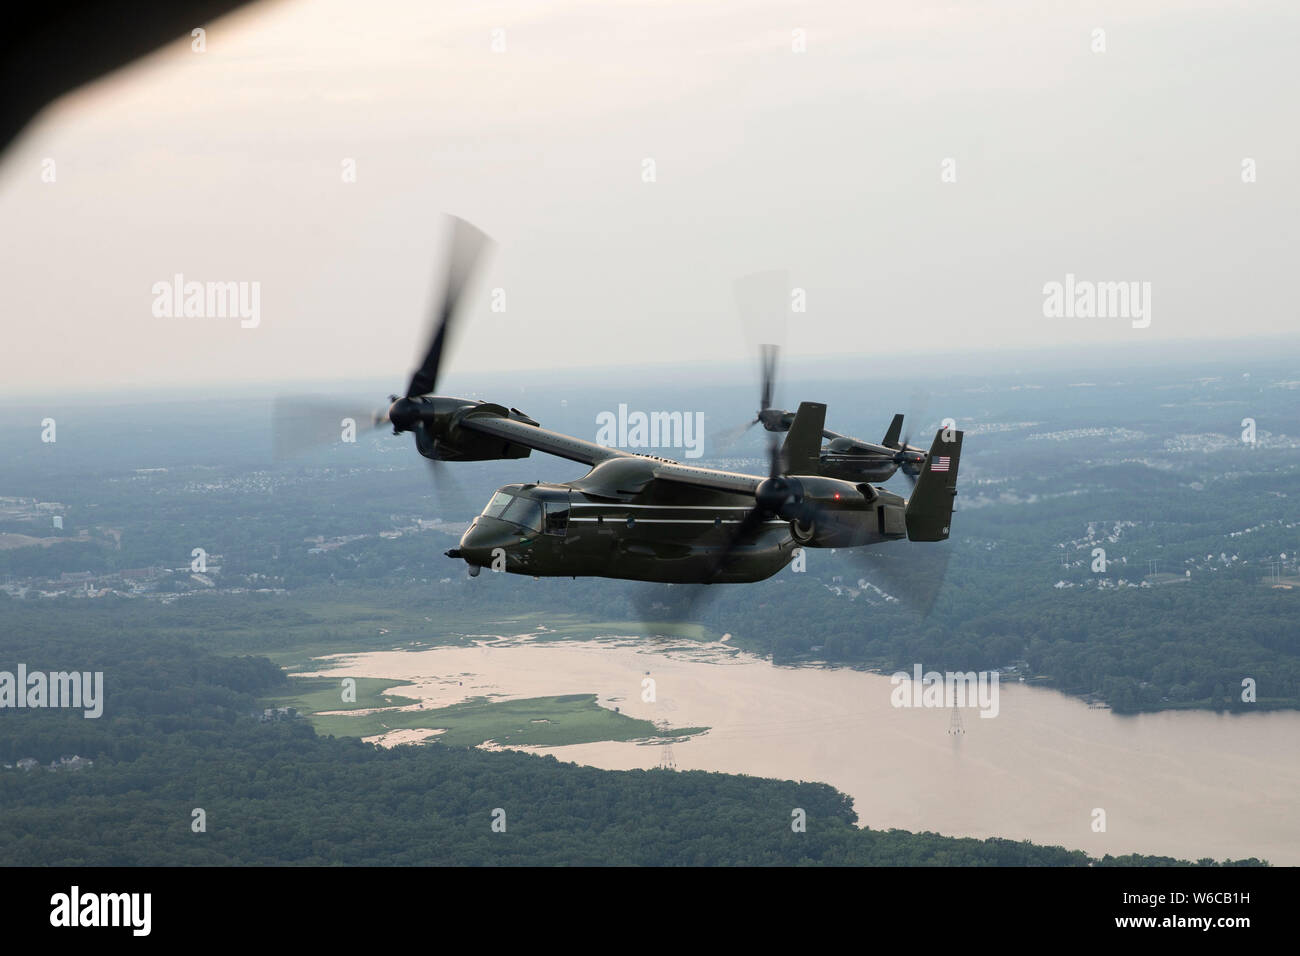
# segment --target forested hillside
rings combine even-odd
[[[858,829],[851,799],[828,786],[703,772],[603,771],[518,753],[493,753],[428,744],[384,750],[357,740],[317,736],[303,720],[261,721],[261,698],[284,690],[283,672],[264,657],[218,655],[191,638],[139,624],[117,631],[48,615],[7,616],[15,607],[0,597],[8,659],[25,662],[30,670],[103,670],[106,690],[103,717],[86,720],[80,711],[4,709],[0,718],[0,786],[0,855],[10,865],[81,864],[676,864],[1087,865],[1082,852],[995,839],[980,840]],[[73,754],[94,762],[79,769],[47,769],[49,763]],[[1132,857],[1107,863],[1174,863],[1163,858]],[[794,810],[806,813],[807,832],[792,831]],[[202,809],[206,832],[194,832],[195,810]],[[26,770],[13,765],[30,756],[42,765]],[[504,811],[505,832],[492,829],[497,811]]]

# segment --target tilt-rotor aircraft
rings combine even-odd
[[[454,219],[445,291],[434,318],[431,343],[403,396],[391,396],[391,407],[374,422],[391,424],[394,434],[412,432],[419,454],[438,463],[526,458],[534,450],[589,466],[585,475],[567,483],[513,483],[499,488],[448,556],[465,561],[475,576],[483,567],[534,576],[594,576],[666,583],[739,583],[765,580],[789,564],[798,548],[856,548],[905,538],[916,543],[948,539],[962,444],[961,430],[939,430],[925,459],[916,463],[916,483],[908,499],[868,483],[829,477],[819,472],[826,405],[802,402],[780,447],[771,436],[767,476],[718,470],[620,450],[545,429],[519,410],[494,403],[434,395],[442,357],[462,293],[488,239],[464,220]],[[776,363],[765,362],[765,380]]]
[[[817,474],[853,482],[885,482],[900,469],[914,484],[927,459],[924,449],[910,445],[908,438],[900,438],[905,416],[896,413],[881,443],[869,442],[822,428],[821,437],[829,443],[818,451]],[[763,383],[759,409],[754,419],[726,437],[728,443],[756,424],[762,424],[765,430],[772,433],[789,433],[796,418],[796,413],[772,407],[772,389],[778,351],[775,345],[761,345]]]

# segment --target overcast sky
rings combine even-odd
[[[424,0],[281,0],[206,25],[205,53],[187,39],[53,106],[0,161],[0,389],[386,378],[402,388],[424,335],[449,211],[477,223],[498,245],[474,286],[452,361],[457,371],[742,358],[731,283],[756,269],[784,268],[806,295],[806,312],[791,315],[788,349],[802,355],[1029,348],[1285,335],[1297,331],[1300,7],[1295,4],[1125,0],[1111,3],[745,2],[428,2]],[[1073,273],[1079,280],[1150,282],[1150,327],[1119,317],[1045,317],[1043,286]],[[184,280],[260,283],[260,325],[243,329],[238,318],[156,317],[154,283]],[[505,312],[491,312],[492,289],[504,290]],[[355,161],[355,182],[344,182],[344,160]],[[1242,182],[1247,159],[1258,181]]]

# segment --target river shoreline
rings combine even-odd
[[[1232,714],[1188,710],[1119,715],[1057,691],[1017,681],[1001,684],[998,713],[983,718],[977,708],[896,707],[890,676],[851,668],[776,664],[728,644],[613,637],[590,641],[541,640],[524,634],[419,650],[369,652],[323,658],[330,676],[363,676],[410,681],[401,691],[433,710],[477,695],[516,698],[595,692],[600,705],[639,718],[710,729],[702,735],[673,742],[672,759],[677,767],[826,782],[853,797],[862,825],[986,838],[997,836],[1083,850],[1093,856],[1139,852],[1187,859],[1259,857],[1280,865],[1300,865],[1300,825],[1292,811],[1300,802],[1300,713]],[[649,769],[660,765],[664,748],[628,741],[516,748],[606,769]]]

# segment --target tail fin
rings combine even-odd
[[[900,438],[904,418],[903,414],[895,414],[888,429],[883,438],[881,444],[888,447],[896,449],[900,447]]]
[[[825,423],[826,405],[818,403],[802,402],[798,408],[782,447],[783,466],[787,474],[815,475],[819,473],[821,441]]]
[[[909,539],[915,541],[940,541],[948,538],[955,495],[963,435],[962,431],[939,430],[936,434],[927,459],[906,508],[906,526]]]

